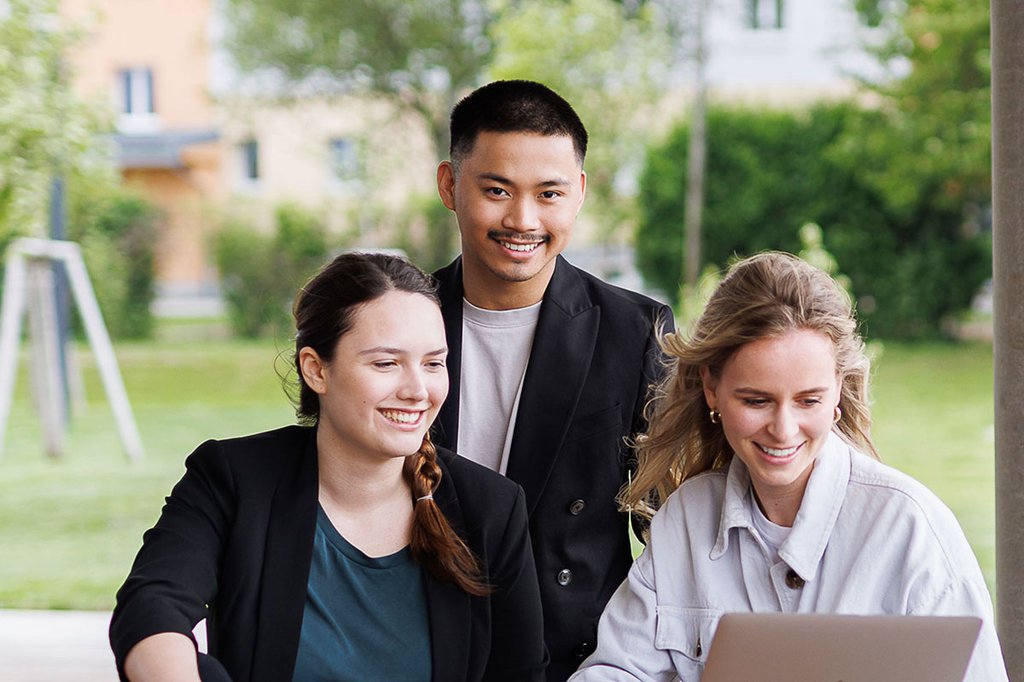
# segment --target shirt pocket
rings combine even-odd
[[[676,607],[663,605],[657,607],[655,647],[668,652],[679,675],[684,680],[697,680],[702,675],[712,640],[722,611],[713,609]]]

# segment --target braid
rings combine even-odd
[[[441,469],[437,462],[436,450],[428,435],[424,439],[420,450],[406,459],[403,473],[412,490],[414,501],[414,515],[410,546],[413,557],[437,580],[453,583],[470,595],[483,596],[491,593],[493,589],[481,580],[479,562],[470,549],[451,527],[432,496],[442,477]]]

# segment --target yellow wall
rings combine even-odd
[[[180,131],[214,131],[214,107],[209,93],[211,45],[209,39],[212,0],[63,0],[62,12],[66,20],[85,34],[71,56],[75,89],[87,98],[109,101],[119,132],[156,134]],[[212,209],[223,197],[222,148],[220,141],[191,146],[182,153],[183,168],[134,168],[122,170],[125,185],[137,191],[161,209],[162,214],[156,247],[156,276],[159,288],[169,292],[191,293],[213,284],[216,277],[208,251],[208,237],[215,223]],[[121,107],[120,69],[149,68],[153,75],[154,115],[125,119],[116,115]]]
[[[85,35],[70,57],[75,86],[83,96],[108,101],[121,134],[160,134],[197,131],[218,131],[220,140],[190,147],[182,154],[183,168],[124,168],[124,182],[161,208],[163,215],[156,247],[157,284],[164,293],[189,294],[208,288],[217,280],[209,245],[211,233],[226,215],[257,230],[272,228],[274,208],[284,202],[297,202],[321,214],[335,234],[358,232],[357,240],[364,246],[389,246],[411,198],[436,197],[434,178],[438,160],[419,122],[397,112],[390,103],[365,97],[346,97],[330,100],[311,98],[287,106],[268,98],[226,94],[217,102],[210,92],[215,17],[213,0],[63,0],[63,15]],[[151,69],[154,89],[154,114],[121,116],[121,69]],[[356,141],[362,151],[362,179],[354,182],[339,180],[333,172],[329,142],[335,137]],[[240,145],[251,138],[258,141],[260,176],[256,182],[245,178]]]
[[[208,89],[210,48],[208,34],[211,15],[211,0],[63,0],[63,13],[68,19],[84,29],[87,35],[73,55],[76,88],[83,94],[110,98],[112,104],[116,102],[118,69],[148,67],[153,70],[156,112],[164,129],[191,129],[211,126],[213,115]]]
[[[155,247],[156,279],[165,290],[188,293],[215,280],[216,275],[208,254],[210,227],[213,223],[212,208],[215,203],[211,198],[218,195],[220,179],[220,149],[216,143],[192,146],[185,155],[190,167],[186,169],[161,169],[125,170],[123,174],[125,185],[147,197],[161,209],[162,217]]]

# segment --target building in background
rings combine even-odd
[[[708,49],[707,80],[713,95],[723,99],[775,104],[798,103],[826,97],[849,96],[854,92],[857,77],[879,77],[881,73],[877,60],[865,50],[864,46],[880,38],[878,31],[864,26],[859,20],[851,0],[708,0],[709,8],[706,32]]]
[[[420,123],[403,119],[384,100],[333,93],[314,86],[295,92],[268,76],[241,78],[222,48],[223,27],[216,0],[63,0],[63,13],[87,34],[72,58],[76,87],[83,95],[107,97],[116,119],[118,160],[125,184],[141,193],[164,211],[156,251],[158,297],[162,301],[209,297],[218,291],[209,238],[226,219],[264,230],[272,228],[274,209],[284,202],[297,203],[321,215],[332,232],[364,247],[396,247],[396,234],[415,229],[415,211],[436,197],[433,177],[438,160]],[[854,75],[870,74],[876,63],[862,48],[866,34],[847,0],[709,0],[707,80],[713,99],[775,104],[802,103],[816,98],[847,95],[854,90]],[[598,254],[593,267],[632,283],[635,273],[622,270],[631,258],[588,242],[584,228],[573,246],[586,261],[588,251]],[[666,96],[665,123],[684,112],[689,84],[684,67]]]
[[[401,217],[416,197],[435,196],[434,178],[437,161],[418,122],[403,119],[386,101],[352,95],[278,96],[274,86],[261,91],[234,83],[216,92],[218,119],[224,153],[224,183],[231,200],[233,219],[249,220],[256,229],[269,229],[275,208],[285,203],[296,203],[320,216],[332,235],[368,247],[387,247]]]
[[[125,185],[138,192],[161,209],[162,217],[155,247],[158,295],[162,297],[195,297],[215,290],[217,277],[208,257],[208,238],[213,225],[211,210],[224,198],[223,155],[209,90],[211,47],[209,37],[213,0],[62,0],[62,14],[85,32],[82,40],[72,56],[75,89],[88,98],[107,98],[114,114],[117,161]]]

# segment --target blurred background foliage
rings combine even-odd
[[[162,214],[138,194],[105,183],[99,187],[91,187],[84,181],[75,184],[69,200],[68,238],[80,244],[84,259],[92,275],[92,284],[109,332],[115,339],[143,339],[152,337],[155,318],[150,310],[155,297],[154,255],[157,227]]]
[[[99,174],[114,179],[103,140],[97,136],[104,123],[103,107],[79,100],[69,87],[65,54],[80,37],[76,32],[62,27],[57,15],[58,0],[6,0],[6,10],[0,16],[0,170],[0,239],[7,243],[16,235],[39,235],[44,231],[53,179],[58,174],[95,176]]]
[[[723,267],[730,256],[770,248],[797,251],[799,224],[815,221],[824,231],[824,242],[849,276],[869,335],[909,339],[946,335],[950,318],[968,307],[982,283],[991,275],[989,30],[988,5],[984,0],[958,2],[912,1],[876,54],[887,63],[900,59],[909,69],[905,77],[885,84],[864,84],[872,99],[819,104],[803,109],[769,110],[717,104],[708,114],[708,149],[702,255],[706,264]],[[641,218],[636,241],[639,267],[647,280],[677,301],[683,249],[680,226],[686,203],[680,189],[685,186],[689,127],[684,120],[661,142],[649,147],[640,185]],[[864,5],[868,20],[878,7]]]
[[[730,256],[768,248],[798,250],[798,228],[810,221],[821,226],[824,244],[848,275],[871,336],[910,339],[944,335],[948,320],[964,310],[990,272],[990,161],[989,17],[987,0],[908,0],[897,5],[879,0],[856,0],[861,18],[885,37],[870,48],[887,75],[847,100],[769,109],[713,101],[708,116],[708,147],[701,269],[721,269]],[[424,124],[438,159],[447,155],[447,114],[459,97],[489,78],[532,78],[548,83],[575,104],[591,131],[587,217],[597,224],[599,243],[633,243],[644,280],[678,303],[689,124],[684,110],[664,135],[665,94],[681,68],[679,42],[693,39],[670,16],[686,3],[670,0],[425,0],[413,3],[396,0],[225,0],[227,44],[241,69],[268,74],[282,97],[371,93]],[[10,0],[0,20],[0,229],[0,250],[18,235],[44,236],[53,180],[64,177],[69,190],[68,235],[83,246],[104,313],[115,337],[144,337],[152,332],[153,238],[162,216],[142,199],[120,191],[110,146],[111,121],[100,104],[74,96],[64,55],[82,36],[57,21],[58,0]],[[214,249],[233,326],[242,335],[266,333],[286,325],[281,297],[309,272],[306,265],[352,242],[342,237],[329,244],[309,209],[283,205],[277,212],[277,236],[262,237],[230,210]],[[394,244],[427,269],[441,265],[458,249],[454,221],[433,195],[404,197],[392,207],[359,207],[363,221],[386,213],[393,222]]]
[[[229,219],[215,237],[214,250],[216,262],[221,275],[221,286],[231,328],[235,335],[242,338],[255,338],[266,334],[282,340],[291,337],[292,326],[291,305],[298,287],[313,275],[327,259],[329,251],[323,218],[296,204],[283,204],[275,211],[275,228],[272,234],[255,233],[247,221],[236,222]]]
[[[635,223],[634,178],[656,116],[656,106],[665,83],[671,48],[658,12],[650,5],[628,14],[619,3],[603,0],[567,0],[561,2],[528,0],[505,3],[506,7],[490,30],[496,53],[486,75],[491,79],[521,78],[543,82],[568,100],[587,126],[589,137],[587,168],[588,213],[597,221],[603,240],[627,237],[629,227]]]
[[[448,114],[460,96],[480,83],[481,74],[493,55],[493,45],[487,33],[496,13],[490,0],[344,0],[302,0],[226,0],[227,45],[241,69],[255,71],[270,68],[283,75],[288,83],[301,84],[296,90],[283,86],[281,95],[294,94],[369,91],[387,99],[397,107],[416,116],[427,126],[439,159],[446,154],[448,146]]]
[[[880,0],[857,0],[855,5],[864,24],[878,27],[883,37],[870,48],[887,75],[847,100],[770,108],[713,102],[708,117],[708,146],[701,268],[722,268],[730,256],[770,248],[798,251],[798,230],[806,221],[821,225],[824,244],[848,274],[869,335],[907,339],[942,336],[990,274],[989,28],[987,0],[910,0],[897,6]],[[282,0],[228,0],[231,50],[245,70],[275,72],[295,91],[371,92],[422,118],[441,159],[447,151],[447,113],[460,96],[487,78],[528,78],[543,81],[567,97],[577,108],[593,136],[587,162],[589,214],[598,225],[600,241],[633,242],[643,279],[678,304],[689,122],[684,114],[666,135],[656,134],[664,93],[685,52],[672,42],[692,40],[684,22],[670,21],[684,4],[670,0],[509,0],[414,3],[310,0],[299,4]],[[453,226],[432,200],[410,200],[406,222],[427,224],[427,240],[410,231],[402,242],[433,268],[454,245],[435,239]]]
[[[2,289],[3,253],[17,237],[47,237],[55,182],[59,179],[68,190],[60,211],[67,215],[66,238],[79,242],[109,332],[113,338],[146,338],[152,334],[153,320],[150,308],[154,298],[154,241],[159,212],[145,200],[120,187],[110,144],[111,121],[107,103],[86,101],[72,92],[65,53],[83,37],[58,19],[59,0],[7,0],[5,13],[0,14],[0,285]]]
[[[72,426],[68,458],[58,463],[38,457],[38,428],[25,377],[18,384],[0,499],[5,558],[0,575],[0,606],[106,608],[162,498],[181,472],[182,455],[204,437],[226,437],[280,425],[294,417],[273,370],[290,346],[289,306],[297,288],[332,252],[353,246],[363,226],[390,221],[394,245],[427,270],[443,265],[458,247],[453,218],[434,194],[412,194],[399,185],[392,205],[358,204],[353,233],[329,234],[324,213],[283,202],[266,232],[232,203],[227,205],[214,247],[232,340],[220,331],[223,320],[153,320],[153,236],[164,217],[144,200],[120,188],[110,143],[109,102],[82,101],[66,85],[73,75],[63,57],[83,36],[57,21],[58,0],[0,0],[0,254],[16,236],[44,236],[54,178],[63,177],[68,188],[68,235],[81,243],[108,326],[115,338],[157,338],[118,343],[118,355],[147,448],[147,459],[136,468],[125,467],[91,356],[79,347],[92,413]],[[850,0],[884,37],[873,50],[886,75],[846,100],[768,109],[711,101],[703,236],[704,288],[676,306],[682,320],[695,315],[715,276],[731,257],[769,248],[829,254],[848,281],[872,338],[940,337],[990,272],[990,161],[989,14],[986,0]],[[281,98],[362,94],[380,98],[425,127],[436,160],[448,154],[447,114],[458,98],[490,78],[533,78],[553,86],[578,108],[591,133],[587,214],[598,223],[602,240],[633,243],[645,281],[674,298],[679,289],[689,122],[680,101],[665,102],[670,87],[680,91],[689,35],[668,16],[688,0],[224,0],[229,49],[243,70],[274,75],[266,81]],[[892,342],[878,364],[875,435],[886,459],[934,488],[960,517],[992,583],[994,550],[991,346]],[[391,155],[406,152],[391,138]]]
[[[730,257],[770,249],[800,251],[798,227],[809,221],[822,226],[824,243],[849,277],[868,334],[884,338],[920,338],[942,335],[944,319],[966,308],[991,271],[991,234],[969,224],[973,216],[965,205],[954,211],[946,202],[921,199],[909,214],[903,206],[894,207],[875,185],[867,181],[847,151],[851,133],[873,121],[876,133],[885,123],[876,112],[841,103],[818,105],[804,111],[772,111],[716,107],[708,113],[708,150],[702,252],[706,262],[724,267]],[[638,265],[648,282],[676,297],[681,276],[683,241],[679,226],[684,209],[685,166],[677,161],[686,156],[688,129],[685,124],[675,129],[661,147],[650,147],[640,184],[641,217],[636,242]],[[890,154],[902,153],[898,130],[891,130]]]

